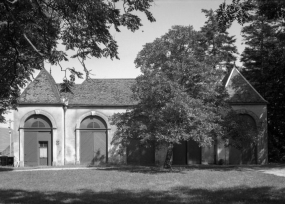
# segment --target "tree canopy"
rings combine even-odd
[[[212,145],[216,138],[223,135],[228,130],[236,127],[241,128],[238,123],[233,124],[225,123],[226,118],[224,116],[228,113],[234,114],[227,102],[228,95],[222,82],[223,77],[227,71],[227,66],[221,66],[225,61],[229,64],[235,60],[232,54],[236,52],[235,46],[233,45],[234,39],[228,36],[227,32],[221,33],[215,31],[217,24],[212,11],[205,11],[208,19],[205,26],[199,31],[195,31],[192,26],[174,26],[164,35],[150,43],[146,44],[143,49],[139,52],[135,61],[136,67],[141,69],[142,75],[136,78],[136,82],[132,89],[133,93],[133,97],[138,103],[134,108],[124,113],[115,114],[112,119],[117,128],[114,139],[115,141],[120,140],[123,144],[127,144],[130,139],[138,139],[142,142],[155,141],[156,145],[163,144],[167,144],[170,156],[174,144],[191,139],[199,143],[200,146]],[[170,158],[166,157],[166,168],[169,163]],[[230,57],[226,60],[223,56],[227,53]],[[231,46],[233,49],[226,49]]]
[[[243,28],[242,32],[246,46],[241,59],[244,66],[242,72],[247,78],[268,102],[268,128],[270,136],[269,139],[269,159],[272,161],[285,161],[285,153],[284,149],[285,139],[284,134],[285,128],[284,112],[285,106],[284,102],[285,100],[283,92],[284,92],[285,78],[284,79],[285,57],[284,51],[285,45],[285,34],[283,28],[283,20],[279,19],[269,20],[267,17],[256,14],[251,17],[248,21],[248,25]]]
[[[284,138],[285,126],[284,113],[285,107],[283,90],[285,85],[284,72],[284,65],[285,59],[284,50],[285,34],[284,30],[285,8],[285,1],[279,0],[233,0],[231,4],[222,3],[216,12],[218,17],[220,28],[236,20],[241,24],[245,25],[242,30],[242,33],[246,47],[242,54],[241,60],[243,63],[242,73],[253,85],[262,96],[269,102],[268,107],[268,120],[269,142],[269,161],[279,162],[285,160],[285,136]]]
[[[149,9],[153,0],[93,0],[6,0],[0,0],[0,33],[1,37],[0,44],[0,106],[0,122],[4,120],[3,115],[7,109],[11,109],[16,108],[18,98],[20,91],[32,77],[34,70],[43,68],[43,62],[46,61],[54,65],[59,65],[62,60],[69,60],[65,52],[58,50],[57,45],[60,41],[65,47],[66,51],[75,49],[76,53],[72,57],[77,58],[81,63],[88,78],[89,72],[83,61],[89,57],[94,57],[98,58],[103,57],[118,58],[117,43],[110,33],[110,29],[115,29],[118,33],[122,26],[127,28],[132,31],[138,30],[141,25],[141,20],[136,14],[136,12],[144,12],[150,22],[156,21],[149,11]],[[75,76],[82,77],[82,73],[78,72],[75,68],[65,68],[61,70],[68,69],[71,73],[71,80],[67,81],[67,84],[73,81]]]
[[[279,18],[284,19],[285,17],[285,1],[281,0],[232,0],[232,3],[228,4],[226,2],[222,3],[216,11],[220,27],[221,28],[227,27],[229,25],[235,20],[236,20],[241,24],[245,24],[252,14],[252,12],[256,13],[258,16],[262,16],[267,18],[268,20],[281,19]]]

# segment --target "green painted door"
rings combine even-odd
[[[37,132],[31,132],[25,131],[24,136],[24,165],[27,166],[38,166],[38,143]]]
[[[93,132],[91,131],[81,131],[80,140],[80,158],[81,164],[91,164],[94,156],[94,141]]]
[[[94,157],[92,163],[96,165],[99,164],[106,163],[107,161],[107,146],[106,135],[106,131],[95,131],[93,132],[94,140]]]
[[[80,158],[81,164],[87,164],[96,165],[107,162],[107,138],[106,131],[81,131],[80,142]]]

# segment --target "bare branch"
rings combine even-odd
[[[13,4],[17,3],[19,1],[17,0],[12,1],[6,0],[8,3]]]
[[[86,79],[88,79],[90,74],[90,70],[87,69],[85,63],[84,64],[84,59],[80,60],[81,59],[77,56],[78,61],[80,62],[83,67],[86,74]]]
[[[40,56],[44,56],[33,44],[26,35],[24,31],[20,25],[19,24],[15,17],[11,12],[7,4],[4,2],[5,7],[6,9],[9,13],[15,22],[16,24],[22,32],[24,37],[27,41],[32,47]],[[17,0],[12,1],[14,2],[16,1],[17,3]],[[10,4],[11,2],[7,0]]]
[[[7,21],[2,21],[4,22],[0,22],[0,27],[4,25],[7,25],[8,24]]]
[[[26,39],[31,46],[40,56],[44,56],[45,55],[41,53],[33,44],[26,35],[27,34],[23,33],[24,38]]]

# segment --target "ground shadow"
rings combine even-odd
[[[259,170],[284,169],[285,172],[285,164],[269,164],[267,165],[198,165],[180,166],[176,165],[172,166],[172,169],[165,169],[161,167],[153,166],[149,166],[127,165],[111,165],[101,166],[97,168],[96,169],[96,170],[105,171],[114,171],[125,172],[138,173],[151,174],[172,173],[184,173],[187,171],[199,170],[220,171],[240,171]]]
[[[241,186],[233,188],[221,189],[195,189],[182,186],[180,187],[175,187],[168,191],[133,190],[115,189],[113,191],[97,192],[87,189],[82,189],[76,192],[63,192],[54,192],[28,191],[17,189],[0,189],[0,202],[3,203],[97,203],[101,204],[112,203],[169,203],[191,203],[195,204],[214,203],[226,204],[235,203],[244,204],[251,203],[264,203],[285,204],[285,188],[279,189],[268,187],[256,187],[252,188],[245,186]]]
[[[15,169],[13,167],[5,166],[0,166],[0,172],[3,171],[12,171]]]

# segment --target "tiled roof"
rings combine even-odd
[[[129,105],[133,105],[136,103],[131,98],[132,93],[131,86],[135,83],[135,79],[89,79],[82,82],[84,83],[75,85],[72,89],[72,93],[61,93],[69,98],[69,105],[83,105],[114,106]]]
[[[68,105],[97,106],[127,106],[136,104],[137,102],[132,99],[132,95],[131,86],[135,83],[135,79],[90,79],[86,80],[81,84],[75,84],[72,88],[71,92],[60,92],[60,85],[55,83],[55,82],[51,75],[44,69],[43,69],[36,78],[25,90],[20,96],[19,103],[32,104],[42,103],[47,104],[56,104],[61,103],[60,97],[68,97]],[[230,102],[237,103],[268,103],[250,84],[235,67],[224,80],[225,84],[230,96]]]
[[[45,103],[49,104],[60,103],[60,96],[55,82],[51,75],[44,69],[42,69],[38,75],[28,86],[21,95],[19,99],[19,103]]]
[[[230,100],[229,101],[233,103],[268,103],[254,88],[244,77],[236,68],[233,68],[229,75],[227,78],[225,86],[230,96]]]

